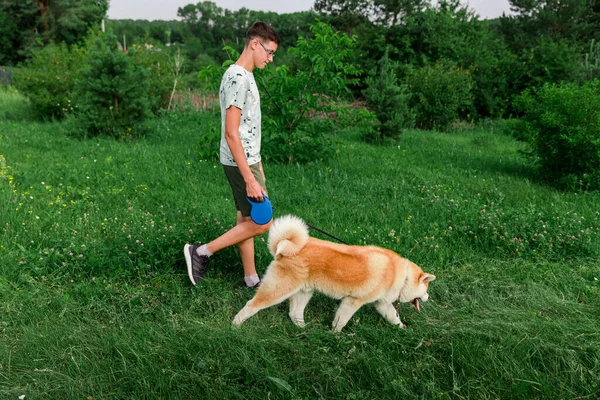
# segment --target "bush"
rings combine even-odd
[[[30,103],[28,99],[11,86],[6,86],[0,85],[0,120],[6,119],[21,120],[27,118],[30,112]]]
[[[591,81],[595,79],[600,79],[600,43],[598,43],[592,39],[589,46],[589,50],[584,56],[576,70],[574,80],[578,83],[582,84],[588,81]]]
[[[261,93],[263,114],[262,137],[262,155],[266,160],[284,163],[306,163],[327,158],[333,154],[333,133],[345,121],[352,121],[371,131],[372,113],[362,112],[355,114],[368,119],[359,123],[355,118],[347,118],[345,112],[351,112],[348,107],[340,106],[340,100],[346,96],[350,97],[348,86],[358,82],[357,76],[361,72],[349,61],[356,46],[356,38],[350,38],[344,33],[334,32],[330,26],[321,22],[317,22],[310,27],[313,37],[309,38],[300,37],[295,48],[289,48],[288,53],[292,66],[280,65],[274,72],[267,70],[255,70],[254,73]],[[226,61],[221,67],[210,65],[202,69],[198,75],[200,86],[204,93],[216,91],[221,80],[224,70],[233,61]],[[214,131],[203,134],[206,139],[215,141],[210,145],[218,148],[220,137]],[[232,47],[225,47],[233,60],[239,56]],[[206,144],[201,147],[200,154],[206,154],[210,147]]]
[[[416,114],[416,126],[422,129],[438,129],[444,131],[448,129],[455,120],[459,119],[460,113],[468,110],[472,103],[471,89],[473,84],[469,72],[460,68],[447,60],[433,65],[414,70],[409,70],[407,78],[411,98],[410,103]]]
[[[263,126],[264,136],[263,156],[270,160],[291,163],[304,163],[328,158],[333,152],[332,137],[331,133],[336,131],[332,121],[325,120],[342,111],[339,106],[339,100],[350,96],[349,86],[358,82],[357,76],[361,73],[350,61],[357,43],[356,37],[350,38],[344,33],[334,32],[332,27],[322,22],[318,21],[309,27],[313,36],[309,38],[300,36],[295,47],[290,48],[288,52],[293,69],[286,65],[279,66],[274,74],[264,74],[264,91],[266,95],[263,107],[265,117]]]
[[[88,54],[87,49],[76,46],[70,47],[63,43],[58,45],[52,43],[36,51],[32,58],[18,68],[13,70],[13,85],[31,100],[31,109],[33,117],[40,119],[54,118],[61,119],[74,109],[74,102],[72,97],[75,84],[81,66],[85,64]]]
[[[140,46],[135,45],[130,47],[131,51],[131,60],[136,68],[142,68],[147,71],[149,84],[148,97],[150,108],[153,114],[158,114],[160,110],[166,109],[169,103],[169,98],[172,88],[174,76],[173,73],[173,64],[167,51],[160,51],[152,47]]]
[[[397,79],[395,70],[396,66],[389,58],[389,50],[386,48],[386,52],[379,62],[379,68],[372,71],[371,75],[366,79],[367,89],[363,90],[369,109],[374,112],[380,124],[372,132],[368,132],[363,136],[366,141],[373,142],[382,143],[388,140],[397,140],[400,136],[404,128],[409,128],[414,125],[415,117],[414,112],[410,109],[409,104],[410,95],[407,92],[407,85],[397,85]]]
[[[545,178],[563,188],[572,189],[600,189],[600,80],[595,80],[580,86],[573,84],[546,84],[542,88],[527,90],[517,101],[517,106],[524,114],[523,137],[528,137],[532,148],[532,154],[542,170]]]
[[[76,122],[76,135],[84,137],[102,134],[117,138],[136,137],[141,135],[145,132],[144,121],[150,114],[148,72],[143,68],[135,65],[129,56],[119,49],[116,39],[113,34],[108,34],[103,38],[97,39],[91,49],[88,64],[81,74],[81,78],[77,81],[76,92],[79,109]]]

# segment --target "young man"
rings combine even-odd
[[[231,188],[237,211],[237,223],[235,227],[209,243],[201,245],[185,245],[184,252],[189,278],[194,285],[203,281],[210,255],[224,248],[237,244],[239,249],[245,276],[244,281],[247,287],[258,287],[260,280],[255,269],[254,250],[254,237],[267,232],[271,224],[259,225],[253,222],[250,216],[251,206],[246,197],[256,201],[263,201],[263,195],[267,194],[260,153],[261,141],[261,120],[260,99],[253,73],[254,68],[263,69],[272,60],[281,38],[270,26],[262,22],[256,22],[247,30],[245,47],[238,60],[228,68],[223,77],[220,89],[220,102],[222,121],[222,135],[220,147],[220,159]]]

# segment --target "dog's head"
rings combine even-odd
[[[430,282],[436,279],[435,275],[423,272],[420,267],[408,260],[409,264],[405,284],[400,293],[398,300],[401,302],[409,302],[415,307],[417,311],[420,311],[420,305],[419,300],[425,302],[429,299],[428,290],[429,282]]]

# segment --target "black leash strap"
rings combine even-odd
[[[323,234],[344,244],[349,245],[349,244],[342,240],[322,230],[311,225],[307,223],[305,224],[310,228]]]

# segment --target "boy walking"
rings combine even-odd
[[[244,284],[249,287],[256,287],[261,283],[255,268],[254,251],[254,237],[266,233],[271,224],[259,225],[252,221],[250,214],[251,206],[246,196],[254,201],[263,201],[263,195],[267,194],[265,178],[260,155],[261,141],[261,120],[260,99],[253,73],[254,68],[263,69],[272,60],[281,38],[270,26],[262,22],[256,22],[247,30],[245,47],[238,60],[228,68],[222,79],[220,90],[220,102],[222,122],[222,134],[220,146],[220,161],[223,166],[225,174],[231,187],[237,211],[236,226],[211,242],[200,245],[185,244],[184,251],[189,278],[194,285],[203,281],[209,259],[214,253],[237,243],[244,271]]]

